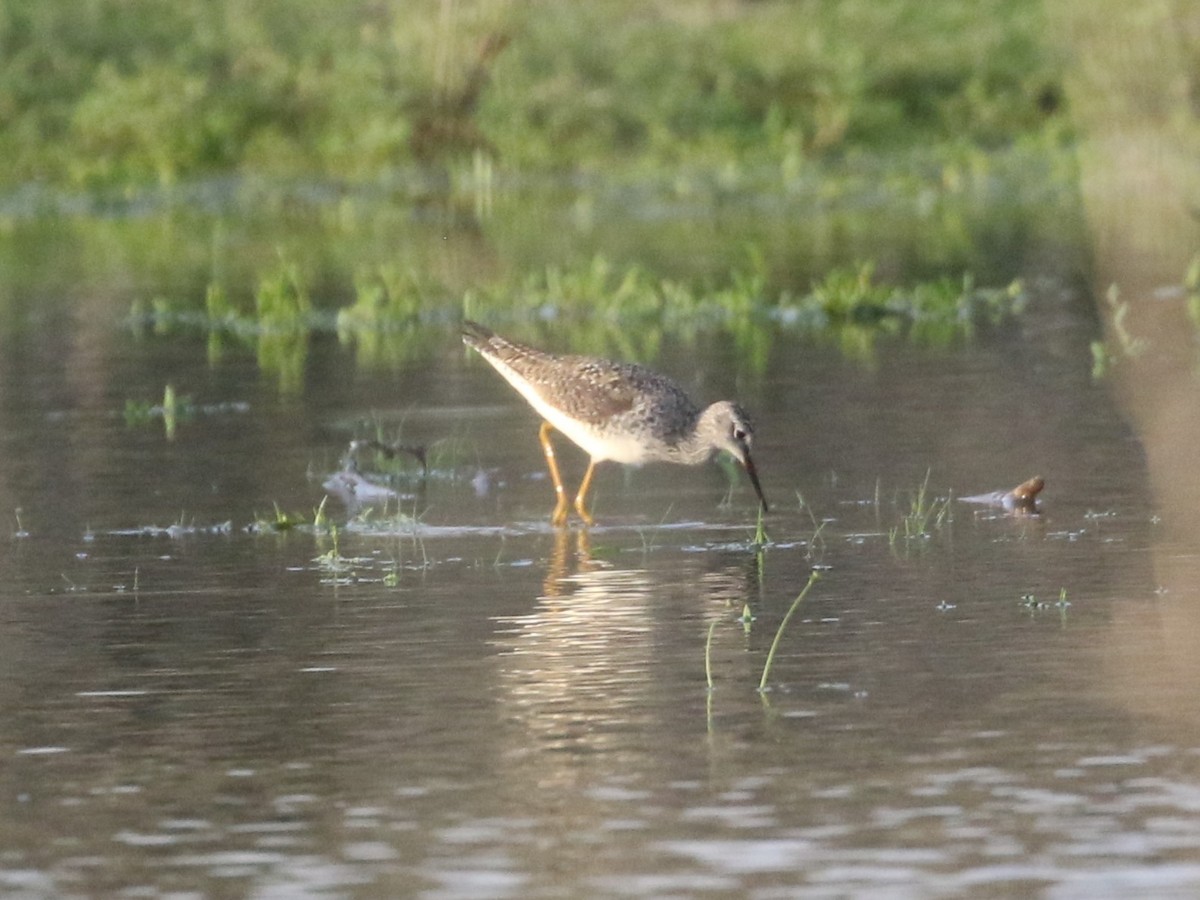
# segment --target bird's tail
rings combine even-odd
[[[462,325],[462,336],[464,343],[477,350],[481,350],[496,336],[493,331],[478,323],[471,320],[463,320]]]

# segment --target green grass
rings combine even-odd
[[[951,508],[952,498],[948,496],[939,498],[931,496],[929,489],[930,471],[927,470],[924,480],[910,495],[908,508],[901,513],[900,523],[889,530],[889,541],[894,548],[902,538],[906,546],[910,542],[927,539],[952,521]]]
[[[1019,281],[1002,288],[978,288],[968,275],[957,281],[945,278],[904,286],[876,282],[872,263],[831,271],[804,293],[771,286],[764,270],[734,269],[724,280],[685,280],[658,276],[639,264],[618,267],[602,256],[578,267],[549,266],[518,281],[469,294],[464,304],[466,315],[528,320],[530,312],[554,318],[557,332],[579,326],[576,346],[585,351],[631,359],[654,359],[664,332],[688,338],[715,327],[731,333],[741,358],[759,370],[766,364],[770,348],[763,325],[775,323],[790,329],[850,333],[855,339],[844,344],[854,353],[869,354],[875,335],[904,333],[928,342],[943,343],[970,336],[981,323],[995,323],[1024,309],[1025,293]],[[597,323],[620,323],[620,330],[596,329]]]
[[[604,0],[592,4],[405,1],[385,4],[354,0],[338,4],[269,0],[246,5],[235,0],[94,0],[84,5],[5,0],[0,1],[0,148],[9,185],[32,180],[87,186],[169,183],[230,171],[363,179],[399,166],[451,161],[485,205],[496,161],[502,170],[643,168],[721,172],[731,184],[746,167],[769,166],[785,176],[799,175],[812,162],[869,148],[891,152],[940,145],[995,147],[1022,140],[1058,140],[1062,125],[1060,55],[1047,45],[1041,4],[1035,0],[985,0],[967,5],[901,0],[808,0],[709,5]]]
[[[711,649],[714,632],[718,622],[715,620],[710,623],[707,634],[705,646],[705,670],[707,691],[711,694],[714,688],[712,673],[711,658]]]
[[[159,336],[179,330],[199,330],[207,335],[210,362],[218,362],[232,347],[254,352],[263,371],[277,378],[284,393],[300,389],[312,334],[333,331],[341,343],[354,348],[360,366],[373,368],[400,366],[437,351],[430,335],[461,315],[483,318],[500,326],[513,319],[516,334],[538,341],[539,335],[529,333],[529,321],[552,319],[560,341],[566,333],[577,351],[630,360],[654,361],[666,335],[685,342],[717,329],[730,335],[747,370],[762,373],[771,360],[771,329],[834,333],[848,355],[870,358],[877,337],[900,334],[926,343],[943,344],[970,338],[980,325],[995,324],[1024,310],[1025,294],[1019,281],[1002,288],[977,288],[970,276],[899,285],[876,281],[872,263],[831,270],[805,292],[772,285],[759,254],[750,253],[750,267],[732,270],[724,279],[664,277],[637,263],[619,265],[600,255],[576,265],[553,264],[521,276],[502,275],[455,300],[450,288],[417,271],[386,266],[359,276],[353,286],[353,301],[335,312],[319,308],[311,293],[308,276],[284,255],[259,276],[257,289],[236,302],[219,282],[209,283],[200,309],[186,299],[134,300],[129,317],[136,327]]]
[[[168,439],[173,439],[179,419],[190,419],[194,414],[195,408],[190,397],[180,397],[172,384],[167,383],[164,390],[162,403],[156,404],[127,398],[124,409],[124,418],[127,425],[134,426],[144,425],[162,419]]]
[[[23,319],[3,314],[15,297],[85,281],[96,297],[140,288],[131,320],[147,338],[187,328],[203,332],[213,365],[229,354],[251,354],[286,394],[301,390],[314,333],[332,332],[365,369],[408,366],[445,348],[435,338],[464,312],[502,325],[550,319],[579,351],[652,361],[667,336],[685,343],[721,331],[748,372],[766,371],[774,331],[824,331],[850,355],[869,360],[881,335],[946,344],[1023,308],[1024,292],[1011,280],[1023,247],[1062,233],[1078,215],[1069,123],[1061,102],[1064,62],[1036,0],[985,0],[965,6],[916,0],[776,0],[719,4],[609,0],[588,4],[347,0],[334,6],[293,0],[91,0],[83,5],[0,0],[0,190],[12,195],[0,210],[0,337]]]
[[[689,341],[706,331],[723,330],[732,336],[741,360],[751,371],[763,372],[770,359],[769,326],[840,334],[847,354],[869,356],[876,336],[903,333],[925,342],[945,343],[970,337],[980,324],[994,323],[1024,310],[1025,296],[1019,281],[1003,288],[977,288],[969,276],[957,281],[945,278],[903,286],[876,282],[871,264],[832,270],[803,294],[772,286],[763,270],[733,270],[725,280],[664,278],[636,262],[621,267],[599,255],[578,266],[552,265],[520,277],[506,277],[466,293],[461,302],[462,314],[503,324],[507,319],[554,318],[556,333],[569,332],[576,350],[631,360],[654,360],[666,334]],[[387,267],[355,281],[353,302],[332,314],[315,307],[306,278],[295,264],[283,257],[262,275],[252,301],[234,302],[219,282],[208,285],[202,312],[185,300],[156,299],[149,305],[135,299],[129,320],[157,335],[195,328],[208,334],[210,361],[217,362],[232,343],[254,351],[263,371],[276,377],[285,393],[300,388],[311,334],[333,329],[342,343],[354,347],[360,366],[398,366],[433,351],[429,330],[448,319],[458,319],[449,290],[416,273]]]
[[[602,163],[615,152],[629,159],[712,166],[730,158],[755,159],[796,171],[814,157],[847,152],[856,147],[908,147],[949,138],[984,144],[1007,142],[1015,134],[1043,128],[1058,106],[1056,58],[1043,47],[1039,3],[990,1],[967,8],[946,4],[808,1],[766,2],[704,12],[682,2],[647,8],[622,1],[586,5],[532,4],[510,49],[497,63],[496,82],[480,112],[484,126],[504,155],[521,154],[537,164],[554,165],[566,157]]]
[[[429,346],[421,325],[436,310],[449,308],[447,289],[413,267],[403,268],[394,264],[386,263],[373,270],[360,271],[354,280],[353,302],[339,309],[336,316],[336,330],[340,343],[354,347],[358,365],[367,368],[382,368],[419,357]]]
[[[263,516],[256,513],[253,522],[249,527],[252,532],[257,534],[270,533],[284,533],[289,532],[307,524],[304,515],[284,512],[278,505],[273,504],[273,515]]]
[[[812,587],[820,577],[820,573],[814,569],[810,574],[809,580],[794,600],[781,621],[771,644],[762,672],[758,688],[759,694],[764,694],[767,689],[767,685],[777,650],[781,642],[784,631]]]
[[[1121,299],[1119,286],[1112,284],[1105,295],[1104,301],[1108,309],[1109,339],[1105,341],[1098,340],[1092,341],[1090,347],[1093,361],[1092,374],[1094,379],[1104,378],[1117,362],[1134,360],[1141,356],[1148,348],[1148,342],[1143,338],[1134,336],[1129,329],[1128,319],[1131,309],[1129,302]],[[1187,307],[1190,316],[1193,306],[1194,296],[1188,298]]]
[[[797,489],[796,496],[800,509],[808,515],[812,528],[812,532],[806,542],[805,558],[811,561],[819,561],[824,554],[826,547],[826,543],[822,534],[829,520],[825,519],[818,521],[811,504],[807,502],[801,493]]]

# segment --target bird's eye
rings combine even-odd
[[[742,429],[736,427],[733,431],[733,436],[735,440],[739,441],[743,441],[747,438],[747,433]]]

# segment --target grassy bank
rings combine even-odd
[[[696,4],[613,0],[592,4],[490,0],[325,3],[266,0],[250,5],[233,0],[95,0],[78,4],[1,0],[0,22],[0,152],[6,160],[0,178],[9,185],[35,180],[76,188],[172,183],[225,172],[363,180],[393,168],[483,156],[507,170],[710,169],[765,164],[793,173],[812,161],[856,153],[1056,141],[1062,137],[1060,70],[1045,42],[1039,1],[985,0],[970,5],[862,0]]]

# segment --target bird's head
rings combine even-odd
[[[736,404],[729,401],[720,401],[709,406],[701,415],[700,431],[706,435],[715,449],[727,451],[744,467],[752,483],[764,512],[768,509],[750,452],[754,430],[748,415]]]

